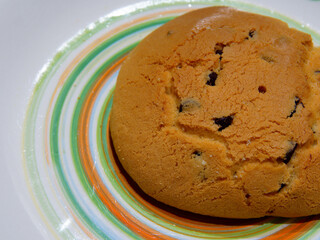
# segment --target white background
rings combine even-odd
[[[23,117],[36,75],[41,68],[63,43],[89,24],[113,10],[137,2],[137,0],[35,0],[0,0],[0,74],[1,78],[0,93],[1,104],[0,131],[0,151],[1,155],[0,176],[0,239],[30,239],[35,240],[44,238],[37,226],[37,222],[33,222],[25,210],[27,204],[23,204],[23,199],[16,190],[15,184],[19,184],[19,173],[15,174],[15,166],[20,163],[20,134]],[[312,28],[320,31],[320,2],[308,0],[270,0],[266,1],[260,0],[249,0],[245,2],[252,2],[275,10],[305,24],[309,23]]]

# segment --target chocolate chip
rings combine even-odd
[[[296,96],[295,97],[295,103],[297,106],[300,102],[300,98]]]
[[[193,157],[200,157],[202,154],[203,153],[197,150],[192,153]]]
[[[219,131],[221,131],[231,125],[233,121],[233,116],[231,115],[229,116],[222,117],[220,118],[216,118],[214,119],[214,123],[220,126],[218,130]]]
[[[215,54],[222,55],[223,54],[223,50],[221,49],[217,49],[219,50],[215,50]]]
[[[281,159],[283,163],[288,164],[292,157],[298,145],[296,142],[293,146],[294,147],[290,149],[285,155],[283,159]]]
[[[245,196],[246,198],[250,198],[251,196],[248,192]]]
[[[211,72],[208,77],[209,77],[209,78],[206,83],[207,85],[211,86],[215,86],[215,82],[218,76],[218,74],[214,72]]]
[[[223,54],[223,50],[226,45],[222,43],[217,43],[214,48],[216,54],[222,55]]]
[[[250,38],[253,38],[254,34],[255,36],[255,31],[256,30],[252,29],[248,32],[250,33],[248,34]]]
[[[226,45],[222,43],[218,43],[215,45],[214,52],[215,50],[215,54],[220,55],[220,58],[219,58],[221,62],[223,51],[223,50]]]
[[[287,118],[291,118],[296,112],[296,111],[298,104],[300,104],[301,102],[303,109],[304,107],[304,106],[299,97],[296,96],[295,99],[295,105],[293,110],[290,114],[290,115],[287,116]]]
[[[179,108],[179,112],[189,112],[195,110],[195,109],[200,107],[200,103],[197,101],[193,99],[187,99],[183,100],[180,104]]]
[[[259,86],[258,89],[259,93],[263,93],[263,95],[266,91],[266,87],[264,86]]]
[[[281,182],[280,189],[279,187],[278,192],[279,192],[288,184],[282,183]]]

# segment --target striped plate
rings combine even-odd
[[[40,73],[28,107],[24,124],[23,149],[25,180],[30,195],[48,234],[54,238],[65,239],[222,239],[320,239],[320,225],[319,216],[314,216],[296,219],[270,218],[247,220],[228,220],[192,215],[163,206],[148,198],[125,176],[115,157],[109,136],[109,120],[113,91],[120,66],[130,50],[134,48],[142,38],[159,26],[179,15],[196,8],[212,5],[228,5],[244,10],[280,18],[296,28],[311,34],[316,43],[320,44],[320,36],[296,22],[274,12],[254,6],[233,1],[201,0],[188,1],[184,0],[174,1],[157,1],[141,3],[114,12],[90,25],[71,40],[62,46]]]

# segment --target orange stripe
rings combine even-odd
[[[102,84],[104,83],[105,79],[123,60],[122,59],[105,72],[105,73],[98,81],[97,85],[92,90],[94,91],[87,98],[83,108],[79,122],[79,147],[82,158],[81,159],[85,172],[100,198],[113,214],[128,227],[139,235],[149,239],[159,239],[152,234],[160,234],[146,226],[142,226],[141,223],[137,223],[135,219],[131,219],[131,216],[118,203],[114,204],[114,200],[95,171],[93,171],[94,165],[89,152],[88,134],[89,118],[94,103]],[[134,22],[122,25],[107,33],[95,41],[79,53],[65,70],[61,76],[52,96],[46,117],[46,129],[48,129],[49,123],[49,114],[52,108],[54,99],[57,94],[58,90],[64,83],[66,79],[79,61],[93,49],[107,38],[125,28],[139,22],[150,19],[159,14],[158,12],[135,20]],[[212,230],[238,229],[240,226],[228,226],[226,228],[216,225],[214,225],[182,218],[175,215],[171,214],[148,203],[139,196],[135,192],[128,184],[125,179],[124,180],[120,173],[119,178],[130,194],[150,210],[158,214],[169,221],[174,221],[178,224],[193,228],[198,228]],[[292,239],[293,235],[295,237],[299,236],[312,227],[315,223],[295,223],[264,239]],[[75,220],[84,232],[91,238],[93,238],[92,234],[84,227],[74,214],[73,216]],[[47,163],[49,164],[48,141],[48,136],[45,139],[46,151],[45,149]],[[171,10],[164,13],[172,13],[185,12],[185,10]],[[241,228],[255,226],[250,224]],[[288,235],[288,233],[292,233],[292,235]]]
[[[101,77],[97,83],[90,92],[90,96],[86,100],[83,112],[80,116],[83,116],[82,121],[85,121],[80,125],[84,126],[84,130],[79,128],[79,132],[85,132],[83,141],[85,142],[79,147],[85,152],[89,152],[91,150],[85,147],[90,145],[89,144],[87,136],[88,134],[89,118],[93,105],[98,94],[101,88],[100,84],[102,84],[104,80],[111,72],[115,66],[113,66]],[[86,171],[93,185],[97,189],[102,189],[102,192],[98,193],[100,197],[107,206],[112,209],[115,216],[119,217],[117,210],[119,210],[124,211],[124,209],[120,206],[116,204],[116,209],[114,209],[114,205],[111,205],[109,201],[113,198],[108,194],[108,189],[103,189],[104,186],[98,175],[94,172],[92,172],[93,165],[91,157],[88,155],[86,156],[91,163],[84,163]],[[197,227],[202,226],[203,230],[205,228],[213,231],[217,231],[218,229],[225,230],[235,229],[237,230],[232,232],[237,232],[242,231],[237,226],[229,227],[229,226],[221,228],[214,225],[199,223],[199,222],[190,220],[190,222],[184,221],[181,217],[181,222],[184,226],[193,227]],[[144,206],[148,206],[152,211],[158,214],[161,212],[163,213],[161,215],[168,219],[168,213],[164,211],[159,211],[156,207],[152,206],[144,201],[139,195],[137,195],[123,178],[120,173],[118,176],[126,187],[126,189],[130,191],[134,197],[140,201]],[[126,218],[121,219],[123,212],[120,212],[121,217],[119,218],[128,226],[135,227],[130,224],[128,217],[132,217],[126,215]],[[269,228],[273,227],[271,224],[268,228],[264,228],[255,232],[255,234],[265,231]],[[255,225],[247,225],[242,228],[251,227]],[[287,227],[287,230],[292,229],[290,230],[294,231],[292,227]],[[172,221],[174,215],[171,215],[169,219],[171,218]],[[241,235],[242,237],[251,235],[247,234],[245,235]],[[139,233],[142,234],[142,229],[140,229]],[[109,120],[107,124],[108,124],[107,129],[109,128]],[[115,166],[116,171],[120,171]],[[298,229],[302,229],[301,225]],[[109,132],[107,132],[108,136],[109,139]],[[132,222],[136,221],[133,218]],[[116,65],[120,64],[118,61]],[[296,235],[294,233],[291,237]],[[84,155],[86,153],[81,153]],[[112,152],[110,148],[110,152]],[[141,236],[147,237],[143,235]]]
[[[286,240],[296,239],[298,238],[310,230],[315,224],[315,220],[302,223],[300,223],[298,222],[290,224],[290,226],[284,228],[277,232],[272,235],[265,238],[263,239],[270,240],[279,240],[277,239]]]
[[[90,154],[88,132],[89,134],[89,116],[91,115],[92,109],[99,92],[103,86],[103,84],[108,75],[111,74],[116,66],[120,65],[124,58],[122,58],[110,68],[99,78],[97,82],[92,88],[89,94],[84,103],[83,108],[80,115],[79,124],[79,141],[80,157],[86,174],[93,187],[96,189],[96,192],[100,199],[108,208],[120,221],[134,232],[142,237],[149,239],[153,239],[157,235],[160,237],[158,232],[156,232],[152,229],[145,225],[136,221],[136,220],[131,218],[131,215],[127,213],[125,209],[119,204],[117,204],[115,200],[104,185],[97,173],[93,171],[94,167],[93,159],[92,159]],[[213,230],[217,230],[213,225],[205,224],[207,228]],[[194,227],[194,225],[188,224],[185,220],[183,224],[190,227]],[[255,234],[268,230],[265,228],[258,231],[256,231]],[[237,226],[232,227],[238,230],[233,232],[240,231]],[[154,212],[160,213],[158,209],[156,212],[154,207],[152,207]],[[249,234],[245,235],[242,235],[242,237],[251,235]],[[132,195],[137,197],[137,194]],[[193,220],[189,222],[194,223]],[[127,185],[128,189],[131,188]],[[230,227],[226,228],[230,230]],[[219,228],[225,230],[225,228]],[[199,227],[199,224],[196,225]],[[297,234],[293,234],[292,236]]]
[[[47,134],[50,132],[49,129],[50,114],[52,110],[54,104],[54,100],[57,95],[58,91],[63,85],[66,79],[70,74],[75,67],[81,60],[85,56],[90,52],[98,45],[116,33],[122,30],[131,26],[149,19],[153,19],[155,17],[159,15],[159,13],[153,13],[137,19],[133,20],[128,23],[124,24],[109,31],[105,34],[94,41],[80,52],[71,62],[65,69],[60,78],[54,90],[49,103],[47,113],[45,119],[45,127],[46,131],[45,142],[45,158],[49,167],[50,163],[50,156],[49,152],[50,152],[49,142],[48,140],[49,138]],[[169,13],[176,13],[185,12],[187,9],[177,10],[161,12],[164,14]],[[83,225],[79,225],[84,232],[88,233],[87,229]],[[79,220],[74,219],[79,223]]]
[[[98,79],[96,84],[93,86],[89,92],[89,94],[86,98],[81,111],[79,119],[79,125],[78,129],[79,135],[78,141],[79,147],[79,151],[81,162],[83,166],[84,171],[90,183],[95,190],[100,199],[111,212],[115,216],[126,226],[134,232],[142,237],[149,239],[158,239],[162,235],[157,232],[151,228],[139,222],[135,219],[131,219],[131,215],[115,200],[103,183],[96,171],[94,171],[94,162],[90,154],[89,140],[88,136],[89,132],[89,126],[90,116],[96,99],[100,90],[105,82],[106,77],[114,71],[117,66],[121,64],[124,59],[124,57],[118,61],[111,67]],[[156,234],[158,237],[154,238]]]
[[[222,227],[218,224],[214,224],[206,223],[184,218],[173,214],[155,206],[144,200],[130,185],[124,176],[120,172],[115,161],[115,156],[110,155],[111,161],[114,168],[117,176],[120,180],[124,187],[130,194],[128,195],[131,199],[139,201],[142,205],[146,207],[152,212],[177,225],[181,225],[190,228],[210,230],[215,232],[221,230],[221,231],[232,230],[233,233],[243,231],[244,228],[249,228],[255,227],[256,223],[262,224],[269,221],[266,219],[263,220],[259,219],[254,224],[250,224],[241,226],[233,225],[235,226],[226,225]],[[302,223],[296,224],[298,223],[291,224],[285,228],[264,239],[291,239],[300,236],[306,232],[311,229],[314,223],[307,223],[302,224]],[[109,129],[110,118],[108,118],[107,129],[107,139],[111,140]],[[271,223],[270,226],[257,231],[253,234],[255,234],[262,232],[274,227]],[[108,152],[112,153],[113,152],[110,145],[108,145]],[[250,236],[250,234],[244,234],[246,235],[241,235],[241,237]],[[247,220],[238,220],[242,222]],[[289,236],[288,233],[293,233]],[[116,178],[115,174],[114,176],[115,180]]]

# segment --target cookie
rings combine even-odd
[[[120,71],[116,85],[110,122],[110,130],[116,153],[123,167],[144,192],[159,201],[176,208],[200,214],[229,218],[254,218],[267,216],[297,217],[320,213],[320,155],[319,130],[320,108],[320,50],[314,47],[310,35],[288,27],[286,23],[279,20],[226,7],[209,7],[190,12],[167,23],[150,34],[129,54]]]

